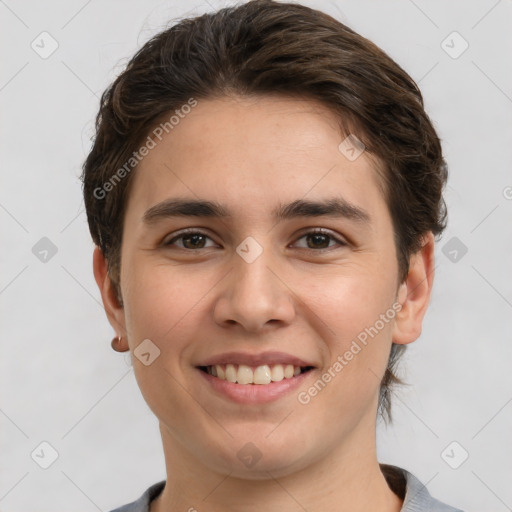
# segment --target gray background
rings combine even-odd
[[[106,320],[92,273],[92,246],[87,227],[78,177],[83,160],[89,149],[99,95],[137,49],[172,18],[209,11],[229,3],[220,1],[191,2],[74,0],[70,1],[0,0],[1,66],[0,70],[1,158],[0,216],[2,237],[0,287],[1,325],[2,329],[0,435],[1,444],[0,503],[1,511],[106,511],[136,498],[151,484],[166,477],[157,422],[140,395],[127,358],[110,350],[112,331]],[[391,427],[378,426],[380,459],[409,469],[426,484],[432,494],[469,512],[512,510],[512,388],[510,324],[512,301],[510,216],[512,207],[512,89],[511,50],[512,4],[511,0],[447,1],[406,0],[394,1],[329,0],[303,3],[323,9],[378,44],[411,74],[424,93],[426,107],[441,137],[451,173],[446,194],[449,209],[449,227],[437,247],[437,269],[433,296],[421,338],[411,346],[402,366],[409,385],[395,397],[395,422]],[[48,470],[39,465],[51,462],[51,451],[40,442],[48,442],[59,454]]]

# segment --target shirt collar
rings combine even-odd
[[[406,470],[392,465],[381,464],[380,467],[390,487],[404,502],[400,512],[463,512],[458,509],[453,508],[440,502],[432,497],[425,486],[412,474]],[[166,480],[154,484],[146,490],[142,496],[136,501],[112,512],[149,512],[150,503],[160,495],[164,488]]]

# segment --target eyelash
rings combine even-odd
[[[317,228],[306,232],[301,235],[297,240],[299,240],[309,235],[323,235],[338,243],[341,246],[347,246],[348,243],[336,237],[329,231],[322,228]],[[177,235],[167,242],[162,243],[165,247],[169,247],[173,245],[175,241],[182,239],[188,236],[196,235],[200,235],[211,239],[207,234],[201,231],[193,229],[189,229],[181,232]],[[332,247],[328,247],[326,248],[315,249],[309,248],[300,248],[307,251],[319,252],[332,249]],[[208,248],[190,249],[182,247],[177,248],[187,251],[195,251]]]

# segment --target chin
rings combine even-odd
[[[267,480],[272,477],[284,477],[307,467],[309,458],[304,453],[305,448],[304,443],[295,443],[290,438],[286,444],[280,439],[276,442],[272,442],[261,434],[261,439],[255,435],[252,441],[240,441],[240,438],[235,438],[229,445],[218,446],[219,452],[215,453],[210,448],[208,454],[212,466],[219,471],[229,473],[231,477],[252,480]],[[248,435],[243,437],[247,439]]]

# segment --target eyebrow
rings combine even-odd
[[[364,224],[370,224],[370,216],[366,211],[342,198],[337,197],[320,201],[316,201],[300,199],[287,204],[281,205],[272,210],[272,216],[275,221],[289,220],[295,218],[322,217],[329,217],[344,218]],[[164,219],[175,217],[231,218],[235,216],[226,207],[215,201],[173,198],[165,200],[149,208],[143,215],[143,221],[147,224],[152,224]]]

